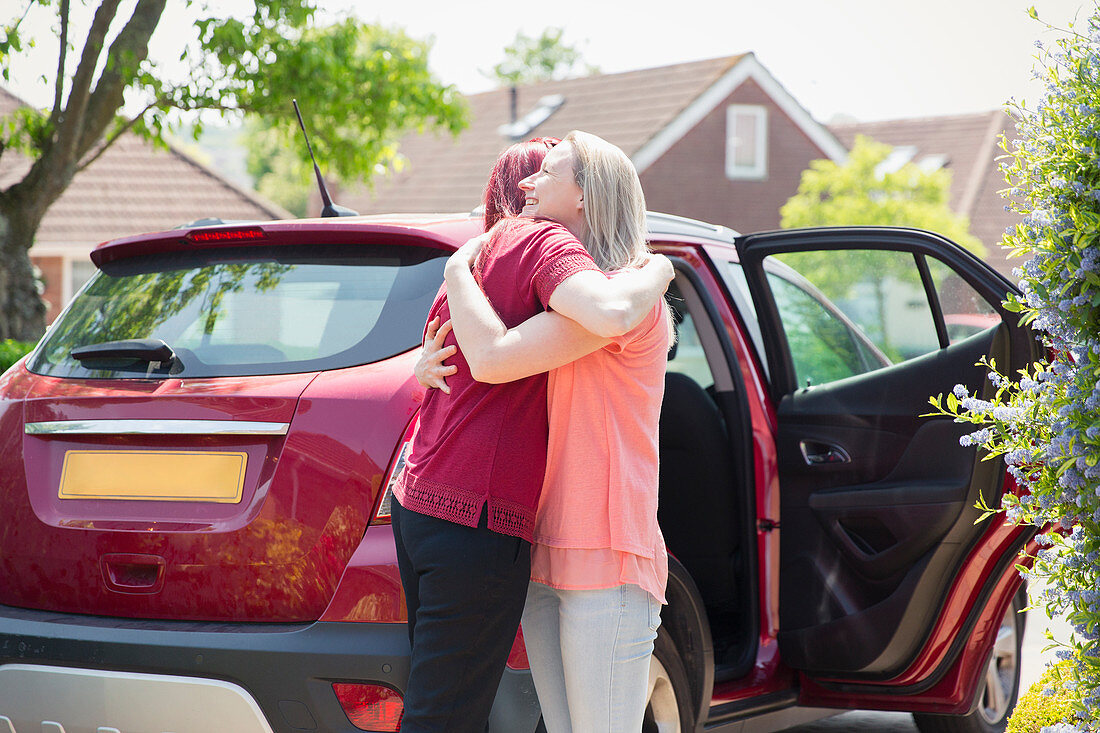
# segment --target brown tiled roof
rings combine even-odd
[[[104,240],[151,231],[169,229],[194,220],[209,217],[225,219],[265,220],[291,217],[289,213],[252,192],[241,189],[176,148],[160,149],[132,134],[124,134],[100,158],[75,176],[71,184],[47,212],[36,236],[35,245],[75,245],[85,249]],[[0,188],[17,182],[31,165],[26,157],[8,150],[0,160]],[[0,88],[0,117],[9,114],[22,102],[7,91]]]
[[[985,244],[988,251],[986,260],[1006,275],[1019,261],[1006,261],[1004,252],[998,244],[1006,228],[1016,222],[1018,215],[1004,210],[1006,202],[998,193],[1007,186],[999,170],[996,158],[1002,154],[997,137],[1003,132],[1011,141],[1017,133],[1011,116],[1000,110],[983,113],[893,120],[889,121],[832,125],[828,127],[844,145],[850,149],[858,133],[894,146],[908,145],[916,148],[915,161],[930,155],[945,155],[947,168],[953,173],[949,204],[953,210],[970,218],[970,232]]]
[[[517,110],[520,117],[535,107],[542,97],[561,94],[565,103],[543,123],[524,136],[563,136],[572,129],[581,129],[600,136],[621,147],[630,157],[741,59],[740,55],[663,67],[534,84],[519,88]],[[400,151],[408,162],[402,171],[384,179],[376,179],[373,192],[360,189],[343,191],[338,197],[340,203],[363,213],[469,210],[479,202],[488,173],[498,154],[512,142],[497,131],[499,126],[510,121],[510,90],[500,89],[468,97],[470,126],[455,139],[446,134],[412,134],[400,140]]]

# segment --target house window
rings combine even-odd
[[[97,269],[87,256],[83,257],[75,257],[70,260],[71,285],[66,297],[66,304],[84,285],[95,273]]]
[[[762,179],[767,177],[767,110],[764,106],[731,105],[727,110],[726,174],[729,179]]]

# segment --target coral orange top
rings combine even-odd
[[[536,515],[531,580],[562,589],[610,588],[626,583],[638,585],[664,604],[667,578],[667,553],[657,521],[658,475],[658,425],[672,328],[663,302],[656,305],[642,323],[601,350],[548,373],[549,437],[546,474]]]

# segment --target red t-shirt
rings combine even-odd
[[[548,436],[547,377],[545,373],[501,385],[475,382],[460,351],[447,362],[459,370],[447,378],[450,395],[436,389],[427,390],[420,413],[420,422],[402,477],[394,489],[395,496],[406,509],[467,526],[477,526],[484,505],[488,502],[488,527],[493,531],[532,540],[535,511],[545,472]],[[495,235],[481,271],[481,286],[504,324],[511,328],[546,309],[551,294],[567,277],[584,270],[598,270],[589,253],[564,226],[547,220],[514,220]],[[445,288],[441,288],[428,315],[429,322],[438,315],[443,323],[450,317]],[[447,336],[446,344],[455,343],[453,333]]]

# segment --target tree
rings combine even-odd
[[[305,158],[305,146],[296,134],[291,98],[299,99],[317,153],[341,180],[355,180],[394,160],[397,137],[408,130],[436,126],[456,133],[465,123],[465,107],[453,87],[442,85],[427,69],[428,44],[410,38],[402,32],[365,25],[350,17],[319,30],[312,27],[315,9],[310,0],[253,0],[252,14],[246,18],[205,16],[195,22],[196,37],[180,55],[191,71],[183,82],[173,82],[148,59],[150,38],[160,22],[167,0],[137,0],[129,17],[119,17],[121,0],[101,0],[86,30],[80,54],[73,58],[70,0],[26,0],[22,15],[3,22],[0,40],[0,73],[7,80],[11,60],[33,40],[24,37],[19,26],[35,4],[57,9],[60,51],[52,78],[53,104],[48,112],[20,108],[0,134],[0,154],[16,150],[30,158],[31,168],[20,180],[0,192],[0,338],[36,339],[44,329],[44,306],[37,291],[28,252],[45,213],[80,171],[96,160],[120,135],[129,131],[161,144],[181,111],[214,110],[225,115],[247,115],[260,120],[288,148]]]
[[[279,133],[257,121],[251,121],[241,136],[246,152],[246,171],[252,176],[255,188],[261,195],[282,206],[296,216],[307,216],[311,194],[317,190],[312,168],[299,156],[286,148]]]
[[[841,164],[830,160],[814,160],[802,175],[797,193],[780,209],[782,227],[861,225],[906,226],[934,231],[981,256],[985,251],[981,242],[969,233],[969,219],[951,211],[947,203],[952,174],[945,169],[925,170],[911,162],[891,168],[887,162],[893,147],[858,135],[846,162]],[[899,357],[892,350],[885,331],[887,292],[898,285],[920,288],[919,276],[911,258],[897,257],[885,252],[852,250],[841,252],[810,251],[786,254],[777,257],[807,278],[832,301],[839,303],[850,297],[852,289],[858,286],[869,290],[878,306],[878,317],[863,325],[892,358]],[[871,325],[878,324],[878,333]]]
[[[563,28],[546,28],[539,37],[528,36],[521,32],[517,33],[515,40],[504,49],[505,60],[494,66],[488,76],[497,80],[504,86],[516,86],[561,78],[572,72],[581,62],[581,54],[576,48],[562,42]],[[596,67],[584,63],[584,74],[598,73]]]

